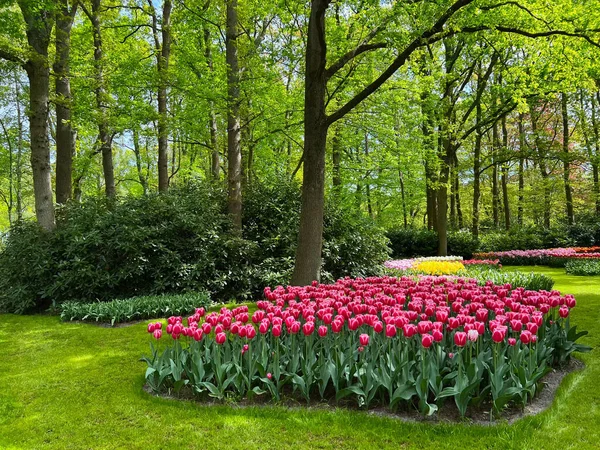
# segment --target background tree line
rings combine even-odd
[[[0,219],[4,229],[20,219],[34,217],[46,231],[56,228],[55,205],[97,197],[142,196],[199,180],[211,180],[227,189],[227,207],[235,234],[242,234],[244,195],[255,183],[286,178],[303,184],[294,280],[302,284],[320,276],[325,194],[341,206],[362,212],[386,229],[422,227],[437,231],[439,254],[447,253],[447,230],[468,230],[475,236],[487,231],[534,226],[548,228],[561,221],[574,225],[585,216],[600,215],[599,146],[600,90],[597,60],[600,5],[596,2],[463,0],[271,2],[224,0],[39,0],[1,0],[0,5]]]

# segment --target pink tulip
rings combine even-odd
[[[428,334],[423,334],[422,337],[421,343],[424,348],[430,348],[433,343],[434,339],[432,335]]]
[[[162,330],[158,329],[157,329],[153,331],[153,334],[154,338],[158,340],[159,339],[162,337]]]
[[[467,333],[463,332],[456,332],[454,336],[454,341],[456,345],[460,347],[464,347],[466,345],[467,337]]]
[[[324,337],[326,336],[328,331],[328,327],[323,325],[318,327],[318,334],[320,337]]]
[[[224,344],[227,338],[225,333],[221,332],[223,333],[219,333],[215,336],[215,340],[217,344],[222,345]]]
[[[361,334],[359,337],[359,341],[361,346],[367,346],[369,343],[370,338],[368,334]]]

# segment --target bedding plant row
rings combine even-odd
[[[580,260],[595,261],[600,260],[600,247],[597,246],[593,247],[579,247],[559,248],[532,250],[517,250],[475,253],[473,259],[498,259],[501,264],[512,265],[547,265],[553,267],[564,267],[568,262]]]
[[[566,363],[574,351],[590,350],[575,341],[587,332],[578,333],[569,323],[570,310],[576,305],[575,297],[554,291],[533,291],[490,283],[480,286],[474,278],[418,277],[382,277],[362,279],[344,278],[330,285],[314,283],[310,286],[265,288],[265,300],[256,302],[257,310],[251,315],[246,305],[207,314],[202,307],[187,318],[172,316],[166,322],[149,323],[148,330],[153,338],[145,376],[148,386],[155,392],[190,390],[199,397],[247,399],[263,395],[275,401],[288,397],[352,402],[360,407],[385,406],[392,409],[416,407],[423,415],[432,415],[445,401],[453,401],[463,417],[470,405],[488,406],[497,414],[509,404],[525,405],[536,394],[540,380],[553,367]]]

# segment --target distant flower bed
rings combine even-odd
[[[490,283],[482,286],[469,279],[424,276],[419,278],[382,277],[363,279],[342,279],[331,285],[314,283],[310,286],[265,288],[265,299],[256,303],[258,309],[251,315],[246,305],[207,314],[202,307],[187,318],[170,316],[165,327],[162,322],[149,323],[148,331],[156,340],[147,359],[146,382],[155,392],[178,391],[186,386],[197,396],[248,398],[264,394],[277,401],[284,395],[306,399],[349,400],[364,408],[377,404],[394,410],[400,406],[416,408],[426,415],[432,414],[447,400],[453,400],[462,417],[470,404],[489,400],[497,413],[510,403],[524,405],[536,394],[540,380],[553,366],[566,362],[574,351],[587,351],[587,347],[574,343],[582,334],[569,324],[569,315],[576,304],[575,297],[554,291],[533,291]],[[171,337],[163,344],[163,330]]]
[[[455,274],[464,268],[461,262],[463,258],[459,256],[445,256],[443,257],[426,257],[407,259],[386,261],[384,265],[386,268],[399,271],[410,271],[427,275],[451,275]]]
[[[491,259],[469,259],[471,260],[466,260],[462,261],[463,265],[468,266],[480,266],[490,268],[501,268],[502,266],[499,259],[489,260]]]
[[[539,250],[516,250],[496,252],[477,253],[473,255],[474,259],[498,259],[502,264],[513,265],[549,265],[557,267],[563,267],[569,261],[575,259],[600,259],[600,247],[574,247],[570,248],[543,249]]]

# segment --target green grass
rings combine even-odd
[[[538,416],[523,419],[512,425],[480,426],[421,423],[407,423],[362,412],[268,407],[233,408],[228,406],[204,406],[193,402],[156,398],[142,390],[145,364],[138,360],[149,349],[145,323],[123,328],[103,328],[87,324],[61,323],[58,317],[0,315],[0,449],[74,448],[113,449],[172,448],[233,449],[266,448],[323,449],[390,448],[440,449],[447,448],[496,449],[591,449],[600,447],[600,296],[600,277],[582,277],[566,275],[563,269],[535,268],[536,272],[548,274],[556,280],[555,288],[577,296],[578,306],[573,313],[573,322],[591,333],[581,341],[595,348],[592,352],[581,356],[587,365],[583,371],[571,374],[562,384],[552,407]]]

